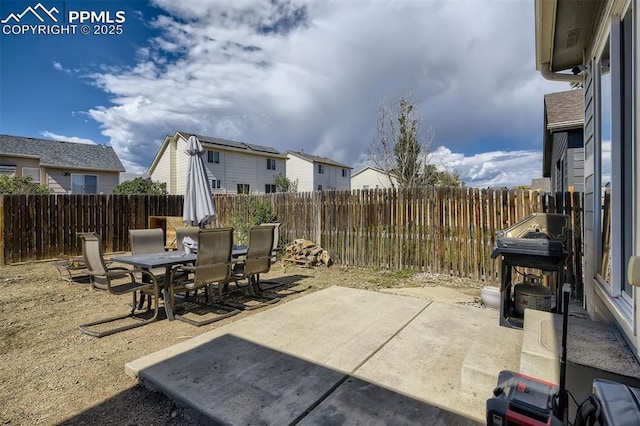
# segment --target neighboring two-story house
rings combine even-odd
[[[351,176],[351,189],[382,189],[398,187],[398,182],[396,177],[392,174],[388,174],[382,170],[371,166],[366,166]]]
[[[550,178],[552,192],[563,192],[573,190],[580,192],[584,192],[584,149],[583,134],[584,112],[584,89],[578,89],[544,95],[544,129],[543,152],[543,177]]]
[[[213,193],[255,193],[259,194],[276,192],[275,177],[279,175],[286,176],[286,162],[287,157],[271,147],[234,141],[199,135],[193,135],[198,138],[206,152],[204,159],[211,187]],[[184,194],[188,162],[188,156],[185,152],[187,141],[192,134],[185,132],[176,132],[175,135],[166,137],[147,172],[153,181],[166,183],[169,194]]]
[[[0,135],[0,173],[12,176],[30,176],[34,182],[47,186],[56,194],[110,194],[119,183],[119,174],[126,171],[112,147],[103,145],[84,144],[7,135]]]
[[[300,192],[306,192],[324,190],[351,190],[351,167],[335,161],[322,157],[294,151],[286,151],[285,154],[288,157],[286,177],[293,182],[297,182],[297,190]]]

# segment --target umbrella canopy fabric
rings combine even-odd
[[[194,136],[190,136],[187,142],[187,147],[184,153],[189,156],[188,163],[186,188],[184,197],[183,216],[184,222],[191,225],[196,225],[203,227],[216,218],[215,208],[205,165],[202,157],[205,152],[199,140]]]

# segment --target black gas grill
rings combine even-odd
[[[532,268],[538,270],[544,275],[555,275],[556,296],[555,300],[559,302],[561,298],[561,291],[567,259],[566,243],[570,229],[569,215],[546,213],[535,213],[506,230],[499,232],[492,258],[502,257],[500,324],[507,327],[522,328],[523,321],[522,306],[515,306],[522,302],[522,298],[518,298],[515,290],[519,284],[513,282],[513,272],[519,270],[513,268]],[[542,285],[542,279],[534,279],[536,274],[522,273],[530,281],[526,291],[536,290],[536,285]],[[561,303],[556,303],[552,310],[557,313],[561,313]],[[526,286],[519,286],[524,292]]]

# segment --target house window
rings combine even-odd
[[[221,181],[219,180],[213,179],[211,182],[211,189],[220,189],[221,187]]]
[[[276,160],[274,159],[268,158],[267,161],[267,169],[270,170],[276,170]]]
[[[325,169],[323,164],[318,164],[318,173],[320,174],[324,174]]]
[[[634,169],[632,97],[634,91],[632,71],[633,52],[635,48],[632,35],[632,12],[630,8],[621,20],[614,17],[609,28],[610,33],[604,41],[604,47],[595,59],[593,72],[594,86],[595,123],[594,178],[594,227],[597,279],[616,301],[619,307],[630,312],[628,316],[632,320],[632,303],[633,291],[628,283],[627,270],[628,260],[633,251],[633,238],[634,232],[633,211]]]
[[[207,157],[208,163],[220,163],[220,153],[217,151],[207,151]]]
[[[22,176],[25,177],[31,177],[32,181],[39,184],[40,182],[40,168],[23,167],[22,170]]]
[[[275,193],[276,191],[276,185],[274,184],[265,184],[265,193]]]
[[[342,177],[347,177],[347,171],[346,169],[342,169]]]
[[[249,184],[237,184],[237,193],[240,194],[249,194],[250,189]]]
[[[71,174],[71,194],[98,194],[98,175]]]
[[[610,67],[610,41],[608,40],[602,53],[596,64],[596,71],[595,75],[597,86],[598,105],[599,109],[597,137],[598,153],[597,163],[599,166],[597,172],[600,179],[600,186],[595,188],[596,196],[599,200],[599,215],[600,243],[598,273],[606,284],[611,285],[611,263],[612,259],[611,242],[611,220],[612,206],[611,201],[612,179],[611,169],[612,159],[611,153],[612,131],[611,109],[612,105],[612,85]]]
[[[318,185],[317,188],[318,191],[322,191],[323,190],[323,186],[322,185]]]

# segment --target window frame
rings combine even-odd
[[[272,193],[276,193],[277,191],[276,185],[267,183],[266,185],[265,183],[265,193],[267,194]]]
[[[41,184],[41,168],[39,167],[26,167],[26,166],[21,168],[21,176],[26,177],[24,176],[29,176],[32,178],[32,182],[39,184]],[[38,179],[37,180],[33,179],[33,176],[25,174],[25,171],[35,171],[38,177]]]
[[[276,160],[272,158],[267,158],[267,170],[276,170]]]
[[[634,328],[634,291],[628,283],[626,267],[629,257],[633,252],[633,240],[637,230],[633,221],[634,208],[633,203],[624,200],[632,200],[637,172],[634,168],[633,159],[637,155],[633,151],[633,144],[627,148],[622,138],[623,126],[628,120],[623,120],[623,73],[624,57],[625,53],[622,49],[622,36],[623,20],[632,9],[628,8],[621,16],[613,16],[605,33],[602,38],[593,58],[594,112],[594,164],[593,185],[594,195],[593,199],[594,215],[593,219],[594,251],[596,264],[593,280],[598,291],[612,308],[628,326]],[[610,237],[611,255],[609,260],[611,269],[610,284],[602,274],[603,237],[602,210],[602,131],[603,122],[602,101],[602,74],[601,70],[603,53],[609,44],[609,72],[611,76],[611,195],[611,222]],[[633,61],[634,40],[632,36],[631,56]],[[624,232],[625,228],[631,226],[631,231]],[[632,142],[634,128],[631,123]],[[632,13],[632,25],[635,17]],[[632,185],[623,185],[630,181]],[[630,82],[633,86],[633,76]]]
[[[70,194],[84,195],[99,194],[100,192],[100,177],[98,174],[80,173],[71,173],[70,178]],[[86,184],[86,176],[91,176],[96,178],[96,192],[85,192]],[[79,193],[73,191],[74,185],[74,177],[83,176],[83,192]]]
[[[245,183],[237,183],[237,194],[250,194],[250,185]]]
[[[219,164],[220,162],[220,152],[218,151],[208,150],[207,153],[207,161],[208,163]]]
[[[320,163],[318,163],[318,174],[325,174],[325,169],[324,164]]]
[[[217,179],[212,179],[211,182],[211,188],[212,190],[217,189],[221,189],[221,181]]]

